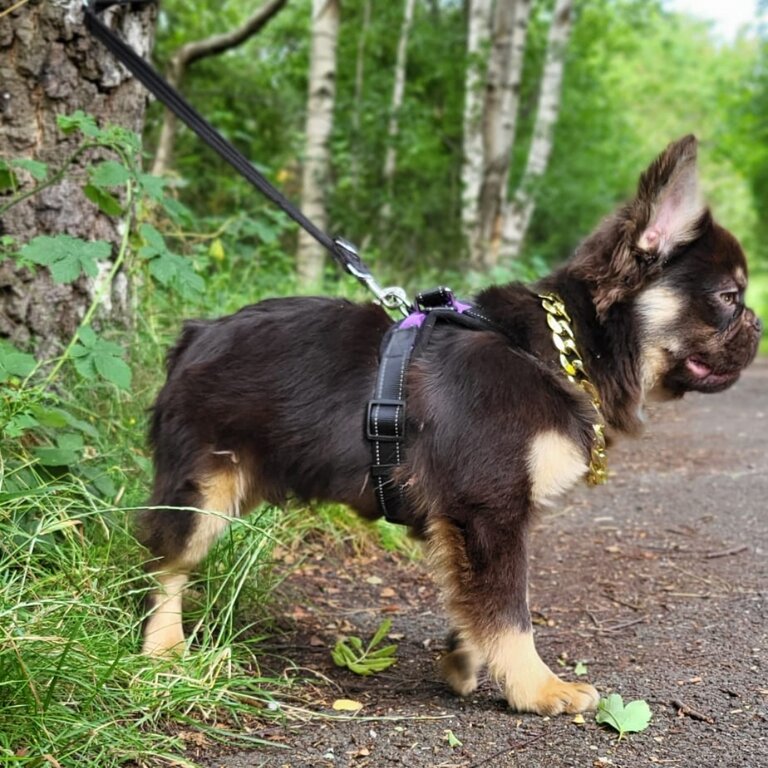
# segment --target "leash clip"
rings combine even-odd
[[[373,276],[368,268],[362,261],[356,246],[342,238],[336,236],[334,243],[340,251],[339,255],[342,259],[345,270],[359,281],[374,294],[381,305],[390,310],[399,310],[404,316],[408,316],[412,310],[405,291],[402,287],[396,286],[382,287]]]

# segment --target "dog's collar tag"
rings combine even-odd
[[[560,296],[553,292],[539,294],[542,307],[546,313],[547,324],[551,331],[553,343],[559,354],[559,362],[568,380],[587,394],[595,410],[597,419],[592,425],[594,433],[587,476],[587,480],[590,485],[604,484],[608,478],[605,425],[601,410],[602,404],[598,390],[590,380],[588,376],[578,349],[571,325],[571,319]]]

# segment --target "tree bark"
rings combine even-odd
[[[321,229],[327,229],[327,215],[325,192],[329,182],[330,155],[329,143],[333,122],[336,76],[336,52],[340,22],[340,0],[313,0],[312,13],[312,37],[310,57],[309,90],[306,123],[306,140],[302,179],[301,209]],[[297,280],[300,290],[316,289],[322,282],[325,254],[323,247],[304,231],[300,229],[297,257]]]
[[[142,130],[147,97],[145,90],[84,27],[81,0],[61,0],[54,2],[31,0],[0,19],[0,148],[5,157],[36,159],[56,169],[73,153],[78,138],[62,134],[56,126],[56,116],[82,110],[95,116],[100,123],[119,124],[139,134]],[[45,269],[31,272],[5,260],[0,266],[0,335],[23,347],[35,346],[39,357],[51,356],[62,340],[70,338],[90,301],[95,284],[84,277],[72,284],[54,285]],[[100,212],[83,194],[84,167],[92,158],[83,157],[62,180],[9,209],[0,219],[0,233],[11,235],[21,244],[38,235],[64,233],[89,240],[118,241],[119,222]],[[115,9],[105,12],[104,18],[145,57],[153,44],[154,8],[148,5],[144,10]],[[124,284],[112,297],[113,319],[126,319],[129,311]]]
[[[512,201],[505,206],[499,261],[507,261],[516,258],[520,253],[535,207],[537,185],[546,171],[553,146],[554,130],[560,107],[564,63],[569,36],[572,28],[573,0],[557,0],[548,36],[547,50],[540,89],[533,137],[522,179]]]
[[[470,0],[468,5],[469,17],[467,39],[467,56],[468,60],[465,81],[465,94],[463,124],[463,162],[461,175],[462,185],[462,229],[471,265],[479,262],[478,211],[478,199],[482,181],[483,159],[482,115],[482,98],[483,76],[485,69],[485,55],[490,37],[491,26],[492,0]]]
[[[385,156],[384,171],[383,175],[389,196],[391,196],[396,167],[397,153],[396,143],[399,133],[399,112],[402,106],[405,88],[407,53],[407,49],[410,30],[412,24],[415,0],[405,0],[404,14],[399,37],[396,61],[394,83],[388,126],[388,142]],[[391,215],[391,206],[388,199],[382,211],[382,220],[387,221]]]
[[[492,46],[489,59],[483,120],[483,178],[479,198],[478,247],[476,251],[477,261],[471,265],[477,269],[485,270],[496,265],[500,243],[502,214],[507,197],[508,177],[515,135],[526,39],[533,0],[507,0],[496,3],[493,23]]]
[[[172,56],[166,69],[165,76],[170,84],[179,89],[187,69],[194,62],[207,57],[214,56],[241,45],[262,29],[286,4],[288,0],[270,0],[261,6],[239,27],[226,33],[213,35],[204,39],[187,43],[179,48]],[[165,108],[160,133],[152,167],[152,174],[160,176],[165,175],[171,167],[177,120],[173,112]]]

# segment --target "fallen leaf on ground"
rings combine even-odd
[[[612,694],[608,697],[600,699],[596,715],[596,721],[601,724],[606,724],[618,731],[620,740],[625,733],[644,731],[648,726],[652,716],[649,705],[643,700],[636,700],[624,705],[622,697],[618,694]]]
[[[341,711],[356,712],[363,708],[363,703],[349,699],[338,699],[333,702],[332,708],[337,711]]]

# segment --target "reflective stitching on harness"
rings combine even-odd
[[[441,296],[442,302],[424,306],[421,302],[405,320],[390,328],[383,340],[380,353],[380,365],[373,394],[369,401],[366,428],[367,438],[373,442],[371,474],[374,493],[381,514],[390,522],[410,525],[415,521],[407,506],[406,484],[395,480],[392,475],[408,456],[405,449],[406,423],[405,380],[413,352],[426,346],[436,322],[446,322],[474,330],[501,330],[491,320],[471,306],[454,300],[450,291]]]

